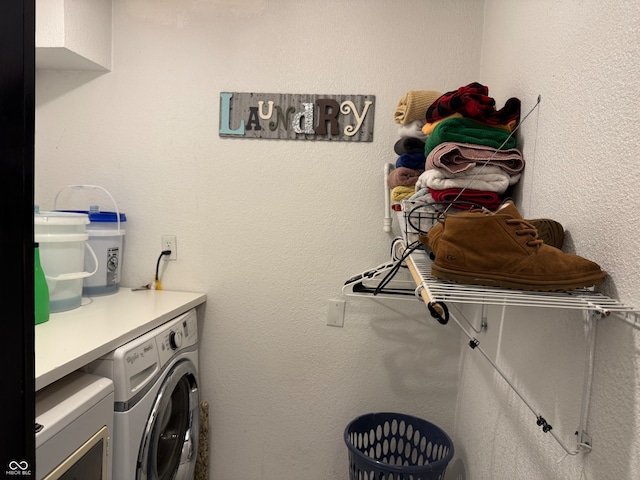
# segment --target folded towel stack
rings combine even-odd
[[[512,186],[520,180],[525,164],[522,154],[516,147],[516,140],[512,133],[520,119],[520,101],[516,98],[510,98],[502,109],[495,110],[495,100],[488,96],[488,88],[475,82],[442,95],[428,107],[425,113],[425,124],[422,129],[425,138],[425,171],[420,176],[415,186],[416,190],[425,193],[423,200],[428,203],[443,202],[459,209],[482,207],[494,210],[500,206]]]

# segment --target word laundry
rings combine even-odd
[[[373,114],[374,96],[325,96],[315,95],[232,93],[222,92],[220,96],[220,136],[229,136],[253,138],[320,139],[371,141],[373,133]]]

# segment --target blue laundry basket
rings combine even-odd
[[[350,480],[443,480],[447,465],[454,455],[454,447],[450,438],[442,429],[427,421],[413,416],[396,413],[370,413],[358,417],[348,424],[344,432],[344,439],[349,451],[349,468]]]

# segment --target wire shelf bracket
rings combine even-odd
[[[390,261],[355,276],[346,281],[342,289],[344,295],[377,298],[391,298],[405,300],[420,300],[424,302],[433,318],[444,324],[452,320],[469,339],[469,347],[484,357],[534,415],[536,423],[544,433],[549,433],[569,456],[591,452],[592,440],[586,431],[592,385],[596,330],[599,320],[612,317],[622,321],[640,330],[640,311],[590,289],[583,289],[566,292],[544,292],[509,290],[499,288],[460,284],[439,280],[431,275],[431,260],[425,250],[417,249],[406,255],[403,241],[393,240]],[[580,424],[575,432],[577,448],[569,448],[557,434],[553,428],[516,387],[509,378],[480,345],[480,341],[474,336],[487,330],[488,305],[523,307],[537,307],[578,310],[582,311],[587,337],[585,348],[585,365],[580,416]],[[481,305],[482,309],[479,327],[467,319],[457,307],[461,304]],[[408,269],[413,281],[392,278],[402,261]]]
[[[542,292],[507,290],[499,288],[457,284],[436,279],[431,274],[431,260],[425,251],[413,251],[406,260],[414,280],[421,288],[423,298],[433,317],[442,323],[440,315],[434,313],[433,309],[435,305],[446,312],[447,320],[452,319],[469,339],[469,347],[481,354],[532,412],[536,418],[536,424],[541,427],[544,433],[550,433],[568,455],[591,452],[592,448],[592,438],[586,433],[586,429],[592,385],[596,331],[598,320],[609,317],[617,318],[640,330],[640,311],[623,304],[591,289],[582,289],[569,292]],[[508,377],[481,347],[480,343],[460,321],[459,316],[477,333],[486,328],[486,305],[554,308],[578,310],[582,311],[587,334],[585,349],[585,365],[580,420],[580,424],[575,434],[577,438],[577,448],[571,449],[565,444],[545,419],[520,392]],[[448,302],[454,304],[469,304],[482,305],[483,309],[480,329],[476,329],[457,309],[454,315],[447,306]]]

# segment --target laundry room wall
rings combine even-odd
[[[321,480],[347,477],[347,451],[341,436],[347,423],[361,413],[387,410],[416,414],[453,433],[460,356],[459,333],[430,319],[422,302],[347,298],[344,328],[326,326],[328,300],[342,299],[341,286],[348,278],[388,260],[391,236],[383,232],[383,164],[395,161],[393,146],[399,135],[392,118],[399,99],[411,88],[445,91],[478,79],[484,3],[473,0],[340,1],[250,0],[113,0],[113,65],[110,72],[41,70],[37,72],[36,147],[36,200],[44,210],[52,207],[55,194],[68,184],[96,184],[108,189],[127,216],[122,285],[130,288],[151,282],[163,235],[177,235],[178,260],[162,265],[161,280],[165,289],[204,291],[208,300],[201,319],[200,375],[203,399],[210,403],[210,478],[225,480],[266,479]],[[361,94],[376,96],[374,140],[369,143],[222,138],[218,135],[220,92]]]
[[[560,221],[568,232],[564,249],[598,262],[609,275],[602,291],[630,306],[640,309],[640,240],[637,234],[640,221],[640,196],[637,191],[638,123],[640,79],[640,11],[634,1],[536,1],[486,0],[480,79],[497,98],[518,97],[523,101],[523,115],[533,107],[539,94],[542,102],[523,124],[518,138],[528,165],[516,196],[525,218],[549,217]],[[592,437],[592,452],[568,456],[555,440],[537,425],[535,416],[475,350],[464,348],[455,432],[468,479],[523,480],[634,479],[638,477],[640,440],[640,332],[611,316],[597,321],[593,383],[586,432]],[[553,426],[553,432],[572,450],[576,449],[581,407],[586,344],[582,313],[542,308],[498,308],[488,314],[488,331],[477,338],[535,409]],[[477,319],[481,312],[468,309],[468,317]]]

